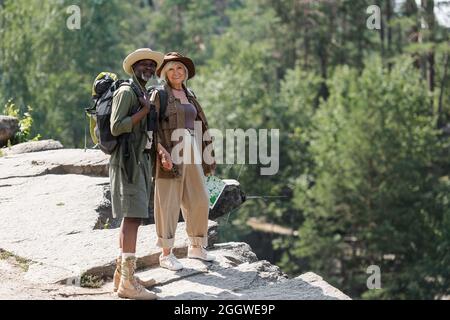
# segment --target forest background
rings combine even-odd
[[[260,165],[219,165],[217,175],[222,178],[238,179],[249,199],[220,221],[220,238],[225,241],[247,241],[261,259],[268,259],[293,276],[308,271],[314,271],[353,298],[372,299],[439,299],[450,295],[450,170],[449,137],[450,133],[449,28],[436,13],[446,1],[416,0],[145,0],[79,0],[0,0],[0,112],[21,117],[22,130],[14,143],[34,139],[58,139],[67,147],[84,148],[86,122],[83,109],[91,104],[92,79],[101,71],[112,71],[125,78],[121,65],[124,57],[136,48],[148,47],[161,52],[178,51],[192,58],[197,65],[197,76],[188,83],[204,108],[211,127],[223,130],[230,128],[280,129],[280,171],[274,176],[260,176]],[[381,289],[369,290],[366,283],[368,266],[379,266],[381,273]],[[80,27],[71,29],[68,20],[73,14],[73,4],[80,9]]]

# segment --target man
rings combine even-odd
[[[143,218],[148,218],[149,197],[151,190],[151,162],[150,151],[153,136],[152,132],[147,132],[147,116],[150,111],[149,98],[145,89],[147,82],[154,76],[157,69],[163,61],[163,54],[147,48],[141,48],[128,55],[123,62],[123,67],[126,73],[130,75],[135,86],[123,85],[114,93],[112,104],[111,123],[111,133],[115,136],[119,136],[119,144],[111,155],[109,171],[111,186],[112,214],[114,218],[122,218],[120,237],[120,252],[114,277],[114,285],[119,297],[132,299],[149,300],[158,298],[155,294],[144,287],[154,285],[155,281],[151,280],[146,283],[134,276],[136,265],[136,247],[137,233]],[[138,97],[134,90],[140,90],[142,96]]]

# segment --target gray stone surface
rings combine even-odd
[[[178,254],[184,269],[176,272],[154,267],[137,273],[140,278],[146,280],[152,278],[156,280],[157,284],[149,289],[156,293],[161,300],[196,300],[200,299],[261,300],[299,300],[303,299],[334,300],[349,300],[348,296],[328,284],[319,276],[310,272],[293,279],[289,279],[275,266],[266,261],[258,261],[248,245],[244,243],[227,243],[213,246],[215,247],[209,251],[216,256],[216,261],[211,263],[192,259],[186,259],[184,254]],[[112,291],[113,284],[111,278],[98,288],[88,288],[70,285],[32,283],[23,277],[24,273],[15,266],[0,260],[0,299],[120,299]]]
[[[176,272],[158,268],[151,269],[137,274],[143,279],[154,278],[158,284],[151,289],[162,299],[175,300],[214,300],[218,299],[233,300],[305,300],[349,300],[350,298],[324,281],[320,276],[310,272],[291,280],[277,267],[266,261],[259,261],[246,243],[227,243],[225,244],[216,244],[210,253],[215,255],[217,259],[214,263],[183,258],[179,260],[186,268]]]
[[[48,174],[32,177],[22,177],[6,179],[0,179],[0,229],[0,248],[32,261],[26,278],[38,282],[51,283],[61,281],[87,271],[93,274],[107,276],[113,273],[113,263],[117,253],[117,245],[119,234],[119,229],[94,230],[99,218],[98,210],[103,200],[103,186],[109,183],[108,178],[69,174],[61,175]],[[156,237],[154,225],[140,227],[137,254],[142,265],[149,266],[156,263],[159,250],[155,245]],[[180,223],[177,230],[175,247],[179,250],[186,250],[187,240],[184,223]],[[217,223],[210,221],[211,240],[215,238],[214,229]]]
[[[111,278],[113,274],[118,248],[119,229],[103,226],[115,227],[108,219],[107,187],[110,179],[103,175],[109,159],[99,151],[64,149],[31,153],[8,155],[0,159],[0,248],[16,256],[9,258],[14,264],[0,260],[0,298],[51,299],[118,299],[112,292]],[[211,253],[218,257],[215,262],[209,263],[186,258],[188,242],[184,223],[178,223],[174,252],[181,260],[185,267],[183,271],[175,272],[159,268],[158,257],[161,251],[156,246],[155,228],[154,224],[142,226],[139,231],[137,244],[138,274],[143,278],[154,277],[159,283],[153,289],[161,299],[347,299],[349,298],[312,272],[290,280],[275,266],[266,261],[260,261],[246,243],[227,243],[217,244],[217,222],[209,221],[209,240]],[[68,283],[79,283],[81,275],[97,276],[107,282],[99,288],[91,289],[68,285]]]
[[[8,155],[13,154],[19,154],[26,153],[43,151],[61,149],[64,147],[59,141],[56,141],[51,139],[49,140],[31,141],[18,144],[13,146],[9,148],[5,148],[2,150],[4,154]]]
[[[19,131],[19,121],[17,118],[13,117],[0,115],[0,147],[2,147],[6,145],[8,140],[13,138],[15,134]]]

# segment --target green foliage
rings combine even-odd
[[[430,114],[427,102],[430,97],[408,59],[402,63],[398,63],[390,74],[380,67],[380,61],[370,61],[362,74],[358,76],[356,71],[346,67],[338,69],[329,83],[331,95],[315,115],[310,150],[315,163],[307,178],[313,182],[312,187],[300,182],[295,190],[296,206],[304,211],[305,220],[299,230],[300,240],[296,245],[295,255],[307,259],[314,270],[327,274],[336,285],[355,296],[372,297],[365,286],[365,271],[369,265],[379,265],[382,271],[383,293],[380,297],[389,298],[433,298],[448,294],[448,267],[442,263],[450,259],[449,252],[442,251],[442,245],[448,243],[448,221],[450,212],[448,205],[448,142],[440,138],[435,126],[435,117]],[[393,260],[386,255],[394,256]]]
[[[77,1],[19,1],[5,0],[0,14],[0,29],[2,41],[0,53],[0,103],[4,104],[7,100],[13,99],[21,109],[28,105],[34,105],[36,126],[31,133],[36,135],[38,129],[42,136],[60,140],[66,146],[82,146],[85,122],[83,109],[91,103],[90,88],[95,77],[101,71],[113,71],[120,73],[123,58],[131,51],[146,44],[146,36],[139,31],[145,31],[145,15],[149,13],[149,7],[138,8],[139,1],[97,1],[93,2]],[[66,20],[69,16],[66,11],[68,5],[79,5],[81,10],[81,30],[69,30],[66,26]]]

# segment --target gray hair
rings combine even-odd
[[[185,71],[185,80],[184,78],[183,83],[186,87],[187,85],[187,80],[189,76],[188,70],[187,68],[182,62],[178,61],[169,61],[164,67],[161,72],[160,77],[163,82],[169,84],[170,86],[167,76],[167,71],[176,64],[178,63],[182,65]]]

